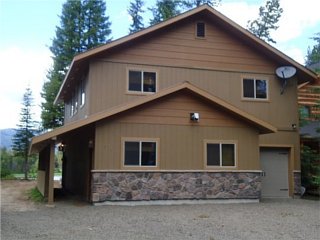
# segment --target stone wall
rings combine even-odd
[[[300,195],[301,193],[301,174],[300,170],[298,173],[298,171],[294,171],[294,194],[296,195]]]
[[[261,178],[259,172],[96,172],[92,174],[92,202],[115,201],[142,200],[157,200],[208,199],[256,199],[260,198],[261,190]]]

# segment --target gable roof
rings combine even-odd
[[[317,77],[314,72],[306,68],[264,41],[258,38],[251,33],[216,10],[207,5],[202,5],[202,6],[186,12],[175,17],[132,34],[100,46],[79,54],[74,57],[68,72],[64,80],[56,97],[55,102],[57,102],[62,99],[72,81],[75,81],[77,72],[88,68],[88,64],[89,60],[114,49],[151,34],[164,29],[171,25],[195,15],[206,16],[214,22],[224,28],[225,31],[228,31],[235,35],[240,39],[246,42],[266,56],[279,64],[279,66],[284,65],[289,65],[293,66],[297,69],[297,73],[300,83],[307,81],[314,81]]]
[[[106,119],[115,115],[126,111],[142,105],[169,95],[178,91],[186,89],[199,96],[207,101],[211,104],[218,106],[227,112],[240,119],[248,123],[258,129],[261,134],[277,132],[277,128],[268,123],[255,117],[222,100],[199,88],[193,85],[188,82],[185,82],[180,84],[160,91],[154,94],[145,96],[134,101],[129,102],[101,112],[92,115],[87,118],[76,121],[55,129],[51,131],[38,136],[32,138],[30,152],[39,151],[39,147],[42,143],[56,138],[61,135],[66,133],[91,124],[101,120]]]

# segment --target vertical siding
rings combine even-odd
[[[160,91],[165,88],[187,81],[206,91],[263,120],[277,127],[278,133],[260,136],[260,144],[284,144],[295,145],[295,169],[299,169],[299,143],[295,140],[299,137],[298,132],[291,130],[291,125],[298,122],[298,114],[296,88],[297,79],[291,79],[286,88],[284,94],[280,94],[280,84],[274,72],[278,65],[243,42],[211,23],[205,19],[194,19],[185,22],[157,35],[146,37],[140,41],[136,41],[128,48],[124,47],[90,63],[89,81],[90,97],[90,114],[105,110],[134,100],[144,95],[127,94],[127,74],[128,68],[137,68],[143,70],[154,69],[158,74],[158,90]],[[248,101],[242,99],[242,79],[245,75],[268,80],[269,94],[269,101]],[[172,156],[181,159],[184,146],[194,146],[192,140],[188,138],[188,132],[177,127],[170,130],[168,142],[175,138],[175,142],[179,141],[179,136],[184,136],[184,144],[178,145],[173,144],[166,147],[167,151],[163,151],[164,158]],[[113,139],[128,135],[133,136],[137,134],[132,128],[125,128],[132,118],[115,128],[102,131],[107,136],[97,135],[97,144],[107,144],[98,142],[106,137],[109,144]],[[108,156],[108,168],[120,168],[112,159],[118,158],[118,152],[114,153],[109,145],[99,146],[97,152],[98,168],[103,168],[102,163],[104,156]],[[197,20],[206,21],[207,33],[206,39],[196,39],[194,35],[194,25]],[[194,151],[185,159],[187,168],[197,167],[190,156],[197,158],[199,153]],[[170,161],[162,163],[161,167],[173,169],[176,165]],[[225,128],[214,128],[215,132],[221,132],[222,136],[229,131]],[[245,139],[252,146],[258,145],[249,139]],[[255,154],[248,151],[249,159],[254,158]],[[200,140],[200,132],[196,130],[195,134]],[[106,155],[103,149],[110,149]],[[164,134],[161,139],[167,139]],[[120,151],[117,144],[115,148]],[[178,167],[184,168],[183,164]]]
[[[290,128],[292,123],[297,123],[298,119],[296,97],[296,81],[292,79],[286,88],[284,94],[280,95],[280,85],[278,80],[274,75],[268,74],[258,74],[209,70],[169,67],[152,66],[152,69],[158,69],[158,81],[159,91],[165,88],[187,81],[201,88],[251,114],[280,128]],[[90,98],[90,108],[91,114],[97,112],[143,97],[143,95],[129,94],[126,93],[127,74],[127,69],[131,67],[146,69],[151,68],[146,65],[141,65],[125,64],[106,62],[94,62],[91,66],[90,76],[91,92],[93,93]],[[250,101],[242,99],[242,78],[245,76],[251,76],[268,80],[269,94],[269,101]]]
[[[96,135],[95,158],[94,170],[116,170],[121,169],[121,137],[148,138],[159,138],[160,144],[160,157],[159,161],[161,170],[200,170],[204,169],[204,139],[217,140],[236,140],[238,152],[237,167],[233,170],[255,170],[260,169],[258,158],[259,158],[258,135],[254,130],[246,128],[199,127],[191,126],[181,126],[153,124],[139,124],[119,123],[115,121],[113,122],[97,124]]]

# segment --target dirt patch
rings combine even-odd
[[[35,203],[28,199],[27,191],[35,187],[36,185],[36,181],[14,180],[1,180],[1,211],[8,212],[13,211],[17,211],[21,212],[26,211],[32,211],[37,209],[37,207]]]

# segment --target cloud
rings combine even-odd
[[[306,29],[313,27],[320,23],[319,4],[319,0],[304,0],[303,3],[299,1],[285,0],[281,0],[280,5],[284,10],[279,22],[279,26],[278,30],[273,33],[272,35],[279,43],[286,42],[299,37],[303,34]]]
[[[30,87],[32,91],[35,105],[34,110],[35,114],[34,119],[39,121],[40,115],[40,108],[39,106],[42,100],[40,94],[44,82],[46,78],[46,74],[51,65],[51,59],[49,50],[45,48],[44,49],[30,50],[32,49],[27,50],[16,47],[11,47],[4,49],[0,49],[1,82],[0,80],[0,101],[3,106],[1,110],[1,115],[4,116],[0,118],[0,128],[4,128],[15,127],[19,120],[19,115],[22,105],[22,98],[26,88]]]
[[[260,4],[250,4],[246,1],[228,2],[223,2],[222,0],[222,4],[216,9],[226,16],[241,26],[245,28],[246,28],[248,21],[256,19],[258,16]]]
[[[319,6],[319,0],[304,0],[302,4],[301,1],[284,0],[280,0],[280,5],[284,10],[279,22],[279,28],[275,31],[271,32],[271,37],[278,42],[272,45],[292,58],[296,61],[302,64],[304,63],[304,59],[307,51],[307,47],[313,44],[313,41],[309,39],[317,32],[319,32],[320,21]],[[237,1],[223,2],[217,9],[222,13],[246,29],[247,21],[257,19],[259,12],[259,7],[265,5],[266,0],[262,1],[242,1]]]

